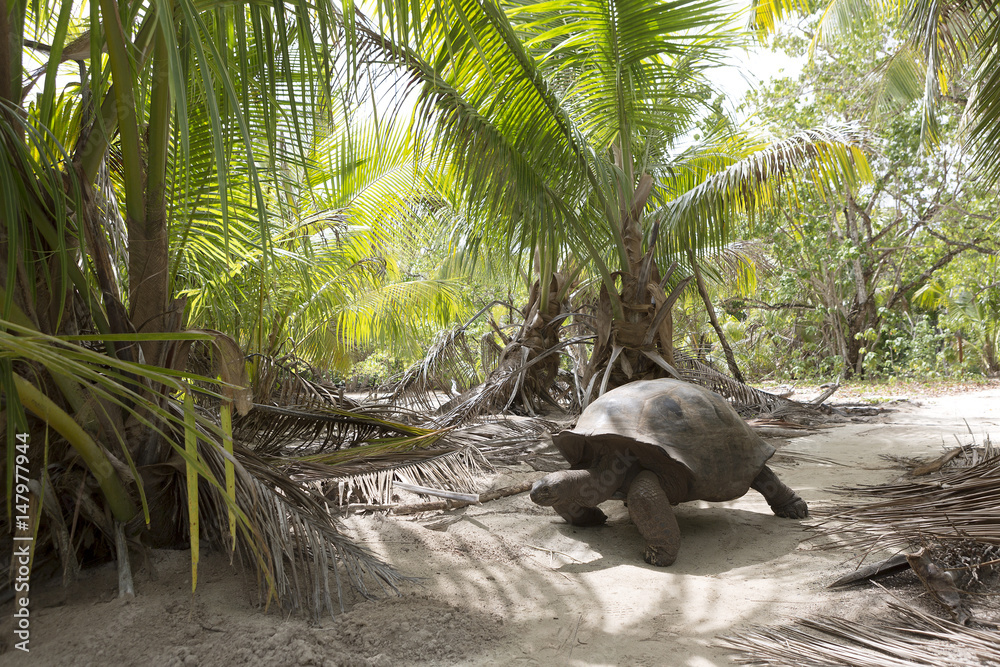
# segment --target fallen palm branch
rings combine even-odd
[[[533,485],[533,481],[527,481],[519,484],[494,490],[483,494],[478,494],[477,501],[455,501],[451,500],[416,503],[405,505],[397,505],[391,508],[394,515],[410,515],[430,511],[456,509],[475,504],[480,504],[515,495],[528,492]]]
[[[127,595],[131,589],[128,546],[143,548],[137,538],[156,546],[191,546],[192,592],[196,587],[200,539],[222,552],[229,551],[255,572],[263,603],[274,602],[285,610],[309,612],[317,616],[342,610],[348,588],[367,596],[395,591],[405,577],[339,532],[322,499],[246,449],[226,450],[225,431],[193,409],[190,399],[182,404],[166,395],[157,403],[146,400],[147,416],[133,413],[137,420],[144,420],[161,442],[163,453],[150,463],[134,465],[127,448],[105,450],[116,474],[129,484],[135,484],[146,512],[138,512],[126,522],[115,521],[88,469],[64,457],[73,453],[55,439],[46,449],[50,462],[33,486],[51,530],[40,530],[35,542],[39,561],[50,558],[49,546],[63,563],[64,583],[80,570],[80,553],[91,556],[80,545],[113,545],[118,558],[121,591]],[[115,384],[111,378],[103,377],[104,385],[87,385],[96,394]],[[142,397],[125,388],[122,393],[139,401]],[[11,530],[1,518],[0,529]],[[171,376],[155,375],[167,382]],[[149,368],[135,367],[150,375]]]
[[[754,628],[720,640],[721,645],[736,652],[736,662],[746,665],[766,665],[774,667],[967,667],[971,665],[1000,665],[1000,645],[995,634],[937,618],[903,602],[890,602],[889,607],[899,615],[895,622],[872,624],[828,616],[819,616],[795,621],[785,626]]]
[[[833,586],[848,585],[911,569],[933,598],[951,614],[952,622],[940,619],[902,603],[893,606],[900,612],[900,624],[871,626],[827,617],[797,622],[788,627],[753,630],[727,642],[730,647],[745,652],[744,664],[804,665],[909,665],[1000,664],[1000,643],[993,634],[966,627],[971,620],[953,574],[966,574],[968,583],[978,579],[978,571],[998,562],[997,553],[1000,549],[1000,519],[995,510],[1000,497],[1000,456],[988,442],[983,450],[952,451],[928,464],[918,465],[912,481],[870,487],[850,488],[843,491],[879,500],[842,506],[826,511],[826,519],[815,528],[834,545],[871,552],[876,549],[899,550],[920,546],[916,553],[899,554],[840,579]],[[970,464],[961,467],[961,454]]]
[[[815,528],[834,545],[863,550],[867,555],[877,549],[900,551],[920,548],[916,553],[897,554],[882,562],[838,579],[833,587],[868,581],[911,568],[929,593],[960,623],[967,623],[970,617],[955,582],[955,574],[963,575],[966,585],[979,580],[979,571],[996,563],[1000,544],[1000,519],[995,509],[1000,498],[1000,456],[987,441],[984,450],[969,448],[964,458],[972,463],[961,468],[959,455],[952,451],[928,464],[920,464],[915,469],[921,475],[908,482],[845,490],[866,497],[876,497],[882,500],[826,510],[826,519]],[[946,471],[934,473],[927,471],[932,467]]]
[[[428,350],[423,359],[412,365],[403,375],[389,397],[389,403],[396,404],[406,401],[430,413],[440,407],[440,394],[450,395],[454,393],[467,391],[483,380],[482,368],[493,368],[486,347],[479,356],[469,344],[466,331],[480,316],[499,303],[494,301],[464,324],[443,332]]]
[[[278,359],[260,354],[252,354],[247,357],[247,362],[253,367],[251,391],[257,402],[272,405],[286,406],[295,405],[305,409],[316,406],[332,406],[350,409],[358,407],[357,403],[344,395],[343,388],[319,379],[321,375],[302,360],[289,356]]]
[[[256,550],[252,556],[265,565],[271,586],[261,586],[265,598],[275,595],[278,601],[296,611],[311,612],[314,617],[344,609],[344,588],[349,587],[366,596],[398,592],[397,584],[405,578],[370,552],[341,534],[320,496],[244,451],[239,457],[237,482],[238,496],[247,500],[244,510],[249,517],[253,533],[240,542],[240,554],[245,560],[251,557],[248,546]],[[224,511],[215,511],[207,516],[220,519],[209,530],[220,543],[228,531]],[[222,457],[207,457],[212,468],[222,469]],[[208,491],[207,499],[219,503],[218,494]]]
[[[971,466],[947,469],[933,476],[926,476],[902,483],[877,486],[848,488],[844,491],[864,497],[881,499],[873,502],[840,506],[817,514],[826,518],[815,527],[822,535],[835,538],[839,544],[854,548],[901,550],[912,545],[937,542],[973,541],[988,545],[1000,545],[1000,514],[996,509],[1000,503],[1000,454],[995,453]]]
[[[529,359],[527,348],[522,349],[522,359],[516,363],[509,357],[506,365],[493,371],[482,384],[466,392],[458,399],[442,407],[444,413],[439,420],[442,424],[453,425],[466,423],[489,412],[505,412],[516,402],[533,416],[537,416],[526,393],[525,385],[529,370],[537,364],[550,362],[552,356],[562,353],[566,349],[590,340],[593,336],[582,336],[563,341]],[[559,410],[566,407],[559,404],[548,393],[535,391],[536,396]],[[577,407],[571,399],[570,406]]]
[[[315,489],[328,501],[340,506],[386,508],[395,504],[394,491],[401,484],[417,484],[458,493],[477,493],[482,475],[490,466],[483,453],[500,458],[515,456],[537,440],[538,431],[552,425],[539,421],[526,424],[508,421],[471,425],[461,430],[450,427],[439,428],[440,418],[430,428],[385,418],[386,413],[399,412],[398,408],[375,404],[343,409],[320,397],[305,406],[278,406],[255,403],[251,412],[234,424],[234,435],[237,443],[296,482]]]
[[[310,477],[299,470],[297,478],[306,482],[313,481],[327,499],[340,506],[360,505],[387,507],[394,505],[394,487],[397,482],[444,489],[461,493],[477,493],[481,484],[482,475],[492,467],[479,451],[469,446],[455,451],[435,451],[415,454],[408,458],[404,456],[387,457],[379,460],[356,461],[351,467],[340,465],[334,470],[326,468]]]
[[[675,348],[674,353],[677,369],[684,380],[707,388],[727,398],[744,418],[782,418],[810,424],[828,420],[818,409],[823,401],[832,393],[824,395],[808,403],[802,403],[752,387],[722,372],[691,351],[683,348]]]

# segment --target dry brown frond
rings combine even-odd
[[[253,526],[255,533],[242,535],[240,552],[244,560],[253,559],[268,566],[265,572],[274,588],[279,603],[289,605],[293,610],[310,612],[314,617],[344,609],[345,585],[366,596],[398,592],[397,584],[406,578],[373,554],[340,533],[322,498],[255,457],[244,453],[238,458],[245,471],[237,475],[237,499]],[[209,515],[218,519],[214,532],[220,536],[228,534],[225,507],[219,507]],[[222,458],[218,455],[212,463],[217,475],[222,471]],[[271,594],[262,580],[261,591],[265,598]]]
[[[971,540],[986,545],[1000,545],[1000,514],[996,509],[1000,503],[1000,454],[994,453],[990,456],[974,455],[976,464],[958,467],[955,459],[939,473],[904,482],[870,487],[850,488],[843,490],[863,497],[880,499],[873,502],[845,504],[816,514],[825,520],[816,526],[820,534],[836,538],[840,544],[869,549],[877,546],[889,550],[900,550],[916,544],[928,545]]]
[[[388,506],[395,502],[394,483],[399,482],[464,493],[478,493],[481,489],[482,475],[493,467],[476,448],[467,447],[455,451],[440,453],[431,457],[425,456],[409,461],[402,457],[394,457],[394,461],[368,461],[352,466],[357,472],[350,472],[342,466],[338,466],[339,477],[325,477],[321,484],[325,496],[340,506],[356,503],[371,505]]]
[[[993,634],[936,618],[904,603],[889,603],[900,616],[895,623],[870,624],[829,616],[819,616],[795,621],[786,626],[754,628],[720,640],[723,646],[736,652],[739,664],[781,667],[913,667],[917,666],[960,667],[1000,664],[1000,645]]]
[[[251,387],[254,403],[275,406],[298,406],[304,409],[330,406],[348,409],[354,409],[359,407],[357,402],[345,396],[342,389],[320,378],[320,374],[303,361],[287,355],[279,359],[258,354],[254,354],[247,357],[248,362],[254,366],[253,379]]]
[[[234,439],[259,454],[291,456],[344,450],[381,439],[404,437],[423,437],[433,433],[434,429],[421,428],[381,417],[382,409],[359,408],[348,410],[326,405],[283,407],[255,404],[247,415],[234,420]]]

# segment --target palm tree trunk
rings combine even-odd
[[[157,33],[154,44],[152,82],[148,135],[147,166],[144,219],[134,232],[130,228],[130,280],[132,321],[138,331],[163,332],[170,297],[166,194],[166,170],[170,131],[171,104],[166,44],[162,33]],[[158,365],[162,364],[160,351],[163,346],[154,340],[142,344],[148,362]],[[131,273],[133,266],[131,258],[138,255],[135,269],[141,265],[142,272],[137,276]],[[141,243],[138,247],[132,245],[132,240]]]
[[[26,3],[22,0],[0,0],[0,100],[14,106],[18,105],[21,99],[22,71],[21,67],[24,13]],[[19,124],[12,117],[6,103],[0,111],[11,124],[12,128],[18,128]],[[23,137],[23,129],[18,131]]]
[[[129,42],[119,18],[117,1],[113,0],[100,0],[101,10],[114,82],[118,125],[124,170],[125,205],[129,253],[129,305],[131,322],[138,333],[162,331],[162,320],[167,310],[169,282],[165,208],[163,203],[166,149],[170,112],[165,49],[160,34],[155,37],[157,54],[151,92],[149,164],[142,160],[142,142],[136,110],[134,83],[128,52]],[[143,349],[147,361],[154,364],[158,362],[159,343],[143,342]],[[147,203],[147,189],[152,196]]]

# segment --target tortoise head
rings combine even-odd
[[[559,471],[548,474],[534,483],[529,493],[531,501],[541,506],[551,506],[561,501],[565,501],[578,496],[579,475],[567,474],[575,471]]]
[[[551,473],[534,483],[529,496],[534,503],[543,506],[552,506],[558,504],[573,503],[588,507],[593,507],[610,498],[621,483],[624,473],[618,474],[610,469],[598,473],[591,468],[590,470],[563,470]]]

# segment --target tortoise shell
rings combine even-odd
[[[581,415],[575,428],[562,431],[553,437],[553,442],[574,469],[591,468],[606,455],[620,453],[634,457],[639,466],[667,479],[679,474],[687,476],[687,498],[670,498],[672,502],[699,500],[718,502],[735,499],[744,495],[775,449],[756,435],[723,397],[701,386],[673,379],[658,379],[632,382],[608,392],[589,405]]]

